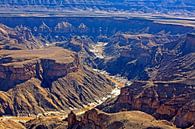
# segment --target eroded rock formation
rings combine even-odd
[[[30,51],[28,50],[19,50],[15,52],[11,51],[1,51],[1,55],[2,57],[0,61],[0,78],[1,82],[0,83],[1,87],[0,90],[7,90],[14,87],[17,83],[20,83],[28,80],[32,78],[37,78],[43,81],[43,85],[46,85],[48,88],[50,85],[49,83],[56,79],[60,77],[66,76],[69,73],[73,72],[77,72],[79,68],[79,59],[77,55],[65,50],[58,48],[51,48],[47,49],[42,49]],[[4,56],[4,55],[8,55],[9,56]],[[6,85],[7,87],[4,86]]]
[[[31,30],[26,27],[20,26],[15,27],[17,28],[10,28],[2,24],[0,24],[0,39],[1,43],[0,44],[0,49],[17,50],[26,49],[30,49],[41,48],[43,46],[41,42],[33,36]]]
[[[104,76],[93,71],[92,69],[82,65],[77,54],[62,48],[54,47],[50,47],[48,48],[32,50],[19,50],[15,51],[9,50],[2,50],[0,53],[1,57],[2,57],[0,65],[0,81],[0,89],[7,92],[0,92],[0,102],[2,106],[0,108],[0,114],[21,115],[42,113],[46,111],[51,111],[68,110],[72,108],[80,108],[84,105],[97,101],[101,97],[99,96],[104,96],[110,92],[113,87],[111,82]]]
[[[157,118],[158,119],[163,119],[171,121],[173,121],[176,126],[180,128],[186,128],[191,126],[195,124],[194,118],[191,116],[195,116],[194,107],[194,97],[195,95],[194,86],[189,84],[189,85],[184,84],[181,82],[134,82],[131,86],[122,88],[120,94],[115,102],[109,104],[101,105],[98,107],[101,109],[108,112],[118,112],[124,110],[139,110],[151,114]]]
[[[174,129],[175,127],[171,125],[171,123],[160,121],[154,120],[156,119],[151,116],[142,112],[136,111],[128,112],[110,113],[110,114],[102,112],[96,109],[93,109],[88,111],[81,116],[80,115],[80,120],[76,120],[75,122],[75,115],[69,115],[68,119],[74,120],[74,122],[69,122],[68,125],[69,129],[84,129],[88,128],[95,129],[116,129],[121,128],[134,129],[132,128],[141,129],[157,128],[166,129]],[[77,115],[77,119],[79,118]]]

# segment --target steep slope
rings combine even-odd
[[[140,40],[139,38],[130,39],[132,40],[128,45],[128,41],[121,39],[115,41],[121,41],[115,43],[120,46],[117,49],[121,50],[118,58],[122,59],[120,60],[115,59],[114,61],[121,63],[121,60],[134,58],[134,60],[125,64],[134,64],[134,67],[129,68],[130,71],[124,71],[126,67],[121,68],[125,68],[121,71],[129,73],[133,70],[139,72],[143,70],[148,74],[147,78],[151,81],[135,81],[132,85],[122,88],[119,96],[113,100],[107,101],[103,104],[97,107],[108,112],[119,112],[123,110],[139,110],[153,115],[158,119],[164,119],[169,121],[173,121],[176,126],[180,128],[185,128],[190,127],[195,124],[194,113],[194,108],[195,92],[194,88],[195,84],[195,70],[195,62],[194,47],[195,49],[194,40],[194,34],[188,34],[186,36],[174,39],[174,37],[170,43],[170,37],[166,40],[161,37],[156,43],[155,38],[147,37],[140,36]],[[146,65],[143,67],[135,67],[138,64],[137,61],[143,61],[139,64]],[[110,50],[108,49],[107,53],[112,54],[110,51],[118,52],[109,46]],[[132,49],[127,49],[127,53],[123,48],[130,48]],[[141,46],[136,46],[137,42]],[[139,53],[136,56],[136,52]],[[145,58],[140,58],[143,56]]]
[[[157,80],[168,81],[181,80],[185,80],[186,84],[188,82],[190,84],[194,84],[195,70],[195,53],[191,53],[184,56],[170,60],[167,61],[167,63],[163,62],[159,67],[160,68],[154,68],[153,71],[151,69],[151,76],[150,80]]]
[[[15,51],[11,50],[1,50],[0,55],[1,55],[0,72],[0,89],[4,91],[0,91],[0,105],[1,103],[0,112],[1,115],[20,115],[35,114],[42,113],[46,111],[52,111],[69,110],[75,108],[80,108],[90,103],[97,101],[102,97],[107,95],[111,91],[113,87],[111,82],[104,76],[96,72],[91,69],[84,66],[80,63],[79,58],[76,54],[64,49],[56,47],[52,47],[50,48],[39,49],[33,50],[19,50]]]
[[[164,44],[164,49],[168,49],[166,50],[164,50],[164,54],[162,54],[160,65],[158,65],[158,68],[152,68],[154,69],[149,72],[151,74],[150,79],[153,80],[171,81],[176,80],[187,80],[184,82],[188,82],[188,80],[190,84],[194,85],[195,69],[195,36],[192,32],[192,34],[187,34],[184,39],[181,39],[175,42],[171,42],[166,44]]]
[[[56,46],[62,47],[64,48],[78,53],[83,63],[90,66],[95,66],[94,62],[93,62],[96,58],[95,54],[92,51],[91,53],[92,45],[95,45],[95,42],[91,39],[87,37],[75,36],[71,37],[67,42],[57,43]]]
[[[67,129],[68,127],[68,122],[64,120],[62,120],[58,118],[41,118],[39,119],[35,119],[31,120],[24,124],[24,126],[28,129],[41,129],[39,128],[44,129]]]
[[[22,124],[9,120],[1,120],[0,123],[0,128],[3,129],[25,129],[25,128]]]
[[[99,108],[105,111],[110,112],[118,112],[124,110],[139,110],[151,114],[157,118],[158,119],[163,119],[171,121],[173,121],[176,126],[180,128],[184,128],[189,127],[195,124],[194,115],[194,95],[195,97],[194,83],[188,85],[183,82],[171,82],[165,81],[161,82],[155,81],[157,82],[148,81],[150,82],[135,82],[130,86],[125,87],[121,89],[121,92],[117,99],[108,103],[106,102],[98,107]],[[189,105],[190,109],[188,107]]]
[[[103,60],[97,60],[98,68],[103,69],[107,71],[112,74],[120,74],[124,76],[128,77],[128,79],[134,79],[149,80],[147,79],[156,80],[173,80],[177,78],[177,76],[182,76],[183,79],[187,76],[194,76],[194,54],[195,50],[194,49],[195,45],[194,43],[195,39],[194,38],[194,34],[188,34],[185,36],[177,36],[166,34],[158,34],[154,35],[148,34],[119,34],[112,37],[104,49],[104,55],[107,57]],[[190,72],[190,74],[185,74],[185,70]],[[103,63],[98,63],[101,61]]]
[[[123,73],[128,72],[134,70],[139,72],[143,70],[148,74],[147,79],[151,81],[135,81],[132,85],[122,88],[120,94],[116,99],[108,100],[103,104],[97,107],[100,109],[107,112],[119,112],[123,110],[138,110],[143,111],[152,115],[158,119],[164,119],[173,122],[177,127],[182,128],[187,128],[195,125],[194,112],[195,88],[195,63],[194,38],[194,34],[188,34],[187,36],[174,39],[170,42],[158,41],[159,45],[150,37],[148,42],[146,37],[146,42],[141,42],[141,45],[136,47],[130,44],[129,44],[131,49],[126,51],[122,49],[122,54],[119,54],[121,60],[114,60],[119,62],[123,59],[132,58],[132,54],[134,54],[134,60],[136,60],[126,64],[133,64],[136,66],[137,61],[142,61],[141,65],[145,65],[145,67],[132,67],[132,68],[127,70],[126,67],[122,66]],[[126,40],[123,42],[117,42],[117,44],[123,44],[119,46],[127,46],[127,42]],[[133,39],[133,40],[136,45],[135,39]],[[124,47],[119,47],[120,50]],[[139,53],[136,57],[136,52]],[[143,55],[144,58],[140,59]],[[143,41],[143,37],[141,37],[142,41]],[[117,52],[115,49],[112,50]],[[130,52],[135,51],[132,53]]]

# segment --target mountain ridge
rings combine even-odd
[[[34,7],[46,7],[46,8],[41,10],[47,10],[47,8],[53,8],[57,9],[61,8],[62,10],[65,9],[71,10],[75,9],[88,10],[101,10],[108,11],[112,10],[125,11],[135,12],[136,11],[145,12],[152,13],[150,12],[157,13],[157,12],[164,13],[168,13],[166,14],[173,13],[181,13],[185,14],[185,13],[189,14],[193,14],[195,6],[194,7],[195,4],[193,0],[189,1],[181,0],[176,0],[172,1],[166,0],[144,0],[146,1],[140,0],[136,1],[132,0],[119,0],[115,1],[111,0],[97,0],[99,1],[91,0],[82,0],[78,1],[68,0],[62,0],[58,1],[54,0],[49,1],[47,0],[29,0],[31,1],[23,0],[10,0],[6,1],[4,0],[0,0],[0,6],[4,7],[13,8],[17,7],[21,8],[22,6],[27,7],[29,6],[29,9],[32,9],[34,5]],[[185,10],[185,12],[183,11],[181,10]]]

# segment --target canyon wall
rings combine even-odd
[[[105,110],[103,111],[112,112],[117,112],[127,110],[136,110],[143,111],[152,115],[158,119],[164,119],[169,121],[173,121],[173,122],[177,127],[182,128],[186,128],[191,126],[195,124],[195,120],[193,116],[195,115],[194,108],[194,95],[195,97],[194,90],[194,86],[192,85],[187,85],[180,82],[135,82],[130,86],[128,86],[121,89],[121,93],[120,94],[115,102],[110,104],[100,105],[99,108]]]

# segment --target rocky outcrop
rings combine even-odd
[[[1,79],[0,86],[1,86],[0,90],[8,90],[11,88],[15,87],[16,84],[26,81],[32,78],[38,78],[43,81],[43,85],[47,86],[45,87],[50,87],[50,83],[56,79],[60,77],[66,76],[69,73],[73,72],[77,72],[79,68],[79,60],[78,56],[73,54],[68,51],[58,48],[50,48],[48,49],[43,49],[31,51],[25,50],[18,51],[14,53],[15,52],[9,51],[1,51],[2,55],[1,56],[8,54],[10,56],[4,56],[0,61],[0,81]],[[51,53],[50,55],[46,55],[48,57],[44,58],[46,53],[50,54],[46,51],[52,52],[53,51],[59,51],[57,52]],[[64,56],[60,54],[65,54],[66,56],[62,57]],[[55,56],[51,55],[54,54]]]
[[[67,121],[63,121],[60,117],[58,118],[59,117],[54,118],[42,117],[43,118],[33,119],[29,121],[24,124],[24,127],[26,127],[26,129],[65,129],[69,128],[67,126]]]
[[[81,36],[74,36],[70,38],[71,39],[64,43],[60,43],[56,45],[64,48],[67,49],[68,49],[72,51],[76,52],[80,55],[81,59],[81,61],[85,64],[89,65],[90,66],[95,66],[95,63],[93,62],[96,57],[94,53],[90,51],[92,49],[92,45],[96,44],[95,43],[92,39],[87,37]]]
[[[43,46],[40,41],[35,38],[32,34],[31,30],[25,27],[21,26],[17,26],[17,27],[13,29],[1,24],[0,27],[0,39],[1,43],[0,45],[0,49],[16,50],[21,49],[30,49],[41,48]]]
[[[112,83],[104,76],[93,71],[93,70],[82,65],[80,61],[78,56],[74,53],[65,49],[56,47],[43,48],[44,49],[8,51],[2,50],[0,54],[2,58],[0,65],[1,70],[0,85],[0,90],[5,92],[0,92],[0,104],[2,105],[0,108],[0,115],[22,115],[44,113],[42,112],[50,111],[69,110],[75,108],[82,108],[83,106],[93,102],[97,102],[99,98],[106,95],[110,93],[113,88]],[[11,59],[7,61],[5,58]]]
[[[68,115],[67,122],[68,120],[68,128],[73,128],[70,126],[78,124],[79,122],[77,119],[76,113],[75,115],[73,111],[71,111]]]
[[[155,35],[147,34],[117,34],[110,39],[109,43],[105,46],[104,50],[104,54],[106,58],[100,64],[98,59],[97,61],[97,65],[99,69],[106,69],[109,73],[114,74],[120,74],[127,77],[128,79],[149,80],[147,79],[154,80],[160,80],[164,81],[175,80],[184,80],[192,78],[194,71],[194,67],[193,63],[195,58],[194,54],[195,50],[193,49],[195,45],[194,44],[193,34],[188,34],[185,36],[172,36],[165,34],[159,34]]]
[[[55,27],[55,31],[62,33],[71,33],[72,32],[74,28],[73,28],[72,24],[71,24],[67,22],[60,22],[62,23],[58,23]]]
[[[81,24],[78,26],[78,31],[79,33],[84,34],[88,32],[89,30],[89,28],[87,27],[88,26],[83,23],[79,23]]]
[[[109,73],[114,74],[122,74],[120,75],[125,76],[129,79],[135,79],[145,80],[149,79],[148,73],[147,72],[147,68],[149,68],[159,64],[163,58],[163,54],[161,46],[164,42],[171,40],[171,37],[168,37],[164,35],[158,36],[156,36],[148,34],[140,34],[136,35],[126,34],[120,34],[116,35],[111,38],[109,43],[105,46],[104,51],[106,57],[110,57],[102,63],[101,64],[99,63],[98,67],[101,69],[106,69]]]
[[[167,125],[165,122],[154,120],[156,119],[151,116],[146,114],[138,111],[130,112],[123,112],[112,114],[110,112],[110,114],[102,112],[96,109],[93,109],[88,111],[81,116],[80,115],[80,120],[76,120],[79,118],[77,116],[75,121],[75,114],[74,116],[72,112],[67,119],[72,121],[68,123],[68,125],[69,129],[74,129],[72,128],[80,129],[84,129],[88,128],[95,129],[111,129],[126,128],[130,129],[137,128],[135,129],[148,128],[163,128],[161,129],[168,128],[173,129],[176,127],[172,126],[171,125],[171,124],[167,122]],[[74,119],[74,123],[73,121]]]
[[[192,117],[195,115],[194,108],[194,103],[195,105],[194,99],[195,93],[193,92],[194,93],[181,95],[179,96],[174,98],[169,101],[168,101],[162,105],[158,108],[155,114],[156,117],[162,119],[173,119],[174,124],[178,126],[179,128],[183,128],[190,127],[195,124],[195,119]]]
[[[184,84],[181,82],[148,82],[134,82],[131,86],[122,88],[117,100],[113,103],[109,105],[104,106],[104,104],[99,106],[99,108],[105,110],[103,111],[112,112],[118,112],[122,110],[139,110],[151,114],[157,118],[158,119],[163,119],[171,121],[173,121],[176,126],[182,128],[186,128],[192,126],[195,122],[193,117],[194,113],[194,109],[193,108],[189,109],[187,109],[187,105],[194,105],[194,98],[195,92],[193,86]]]
[[[44,33],[48,33],[52,31],[51,29],[46,23],[42,22],[42,23],[38,28],[38,30],[35,29],[35,31],[41,32]]]

